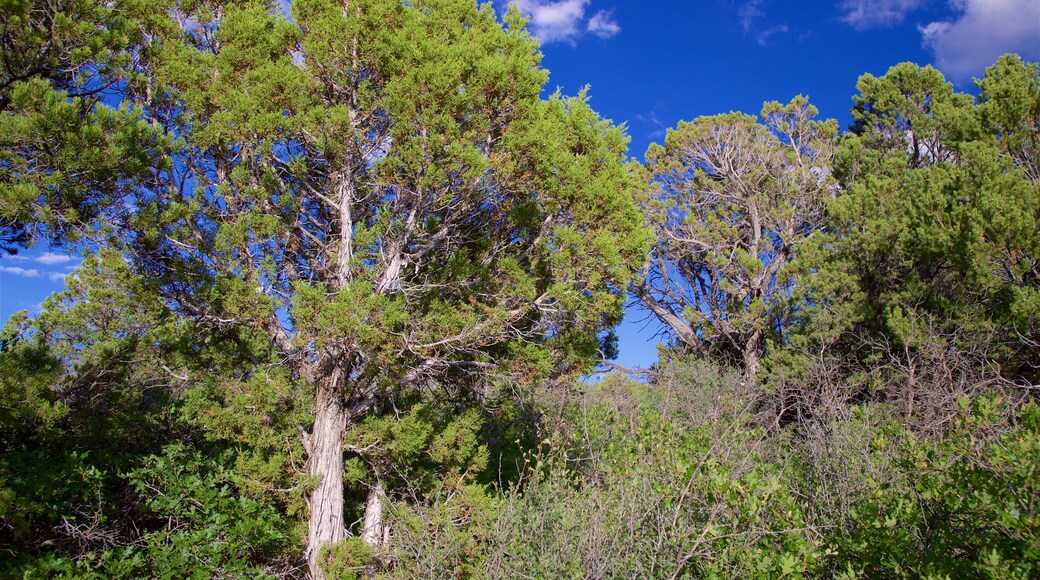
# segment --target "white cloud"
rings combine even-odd
[[[986,67],[994,63],[999,56],[1005,53],[1018,53],[1027,60],[1037,60],[1040,56],[1040,3],[1036,0],[958,0],[950,3],[952,7],[960,13],[955,20],[934,22],[919,28],[923,38],[923,45],[934,53],[936,66],[951,80],[963,82],[974,76],[981,76]]]
[[[764,46],[766,45],[772,36],[789,32],[790,28],[787,24],[779,24],[781,25],[774,26],[761,32],[756,35],[757,44]]]
[[[587,27],[587,31],[601,38],[610,38],[622,31],[620,26],[613,17],[613,10],[600,10],[593,15],[589,20]]]
[[[53,253],[47,252],[35,258],[34,261],[44,265],[54,265],[67,263],[72,261],[74,259],[67,255]]]
[[[47,275],[48,279],[52,281],[65,281],[66,276],[70,275],[69,273],[53,272],[48,272]]]
[[[34,278],[41,276],[39,270],[35,269],[29,269],[17,267],[0,266],[0,272],[3,272],[19,276]]]
[[[615,21],[611,10],[600,10],[586,20],[586,10],[591,0],[513,0],[513,4],[529,19],[528,28],[542,43],[564,42],[574,45],[581,36],[587,32],[602,38],[609,38],[621,31],[620,25]]]
[[[648,115],[638,114],[635,115],[636,120],[649,125],[654,128],[647,134],[647,139],[659,139],[666,136],[666,129],[664,123],[661,122],[657,115],[655,110],[651,110]]]
[[[560,0],[556,1],[536,0],[515,0],[518,9],[530,19],[528,26],[532,33],[544,43],[559,42],[574,42],[582,34],[582,23],[586,6],[590,0]]]
[[[766,12],[762,6],[765,0],[749,0],[740,4],[738,11],[738,15],[740,19],[740,24],[745,35],[753,34],[758,44],[763,46],[767,44],[770,38],[776,35],[790,32],[790,26],[786,23],[777,24],[765,29],[757,22],[766,17]]]
[[[840,6],[843,14],[841,20],[859,30],[893,26],[901,22],[909,12],[922,6],[926,0],[843,0]]]

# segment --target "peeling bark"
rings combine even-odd
[[[343,438],[347,422],[347,412],[330,389],[318,389],[315,398],[315,420],[310,441],[309,474],[319,478],[318,486],[310,493],[308,527],[307,558],[310,577],[315,580],[324,580],[319,558],[322,547],[341,541],[345,536],[343,493]]]
[[[384,488],[381,480],[377,478],[376,483],[369,492],[366,503],[362,537],[363,541],[368,545],[377,548],[383,545],[385,540],[383,514],[383,504]]]
[[[346,171],[339,176],[336,193],[339,215],[339,246],[337,258],[337,281],[340,288],[346,288],[352,280],[351,263],[353,256],[353,223],[352,208],[354,192],[351,177]]]

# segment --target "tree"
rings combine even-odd
[[[277,576],[299,567],[297,516],[302,505],[292,477],[302,464],[296,426],[310,406],[286,393],[295,387],[263,336],[248,330],[215,336],[172,314],[147,283],[133,273],[124,256],[107,249],[88,257],[66,281],[66,290],[47,298],[38,317],[15,314],[0,335],[0,548],[11,555],[0,566],[0,576],[159,577],[176,570],[216,571],[233,576]]]
[[[1034,184],[1040,182],[1040,66],[1036,63],[1025,63],[1019,56],[1007,54],[1001,57],[986,72],[983,78],[975,81],[979,90],[978,105],[984,123],[991,133],[996,136],[1002,149]]]
[[[96,2],[91,0],[25,1],[5,2],[0,8],[0,37],[3,51],[0,60],[0,250],[10,253],[45,238],[54,243],[74,242],[81,238],[94,218],[127,195],[153,169],[152,160],[161,157],[168,143],[133,110],[106,105],[105,100],[125,77],[125,68],[132,59],[132,48],[139,35],[127,8],[130,2]]]
[[[15,0],[0,7],[3,18],[0,27],[3,58],[0,62],[0,112],[11,106],[11,91],[20,83],[36,79],[45,79],[54,85],[54,89],[67,91],[74,96],[87,96],[104,90],[113,78],[106,74],[90,75],[85,69],[108,73],[119,67],[127,56],[126,51],[134,35],[132,23],[125,18],[125,2],[100,3],[87,0],[60,0],[49,2],[37,0]]]
[[[116,542],[126,529],[118,518],[109,518],[123,508],[119,474],[136,466],[137,457],[158,449],[167,436],[172,378],[163,371],[163,349],[174,330],[161,322],[162,304],[137,293],[120,256],[109,253],[88,258],[68,284],[68,289],[47,299],[44,312],[32,320],[22,311],[8,321],[0,338],[0,447],[0,470],[4,482],[0,489],[0,543],[19,560],[51,543],[67,554],[77,545],[86,548],[107,547]]]
[[[784,106],[774,102],[763,106],[761,123],[753,116],[737,113],[700,118],[669,131],[664,146],[653,145],[646,154],[651,187],[644,206],[659,238],[634,290],[638,298],[668,329],[683,348],[744,370],[746,383],[754,382],[769,340],[781,342],[792,313],[787,299],[796,281],[784,270],[805,240],[822,226],[824,200],[833,193],[830,166],[837,126],[834,121],[814,121],[817,110],[802,96]]]
[[[860,79],[853,133],[844,138],[834,163],[844,193],[828,205],[829,232],[816,240],[827,253],[816,263],[822,273],[814,278],[816,304],[827,306],[830,322],[819,319],[822,326],[833,325],[849,346],[861,339],[891,341],[901,349],[913,349],[926,342],[930,333],[959,337],[960,347],[985,347],[1010,376],[1036,377],[1034,363],[1038,324],[1038,243],[1036,224],[1040,216],[1040,196],[1029,151],[1037,137],[1037,125],[1029,119],[1038,95],[1036,67],[1005,56],[980,81],[979,105],[969,96],[955,92],[936,70],[903,62],[878,79],[869,75]]]
[[[954,92],[951,84],[946,82],[941,73],[930,66],[920,67],[911,63],[902,63],[893,67],[881,78],[868,74],[864,75],[856,82],[859,95],[853,97],[854,105],[852,112],[854,123],[850,132],[860,137],[869,148],[883,154],[901,156],[910,168],[925,167],[954,159],[957,154],[950,146],[953,141],[980,136],[979,126],[962,113],[973,105],[970,95]]]
[[[344,432],[364,416],[390,410],[394,392],[443,387],[479,393],[497,380],[532,381],[587,371],[596,360],[601,333],[618,322],[631,267],[645,251],[648,235],[632,196],[637,180],[625,161],[626,136],[591,110],[584,97],[539,99],[546,75],[538,66],[540,56],[517,11],[507,13],[503,29],[491,8],[460,0],[412,2],[302,0],[293,4],[291,21],[260,1],[151,3],[128,13],[143,31],[119,83],[123,105],[172,142],[170,155],[154,149],[146,177],[121,194],[120,203],[100,207],[98,228],[172,311],[220,337],[246,330],[266,335],[292,379],[308,387],[314,420],[301,428],[310,477],[307,553],[311,576],[321,578],[321,550],[348,534],[343,505]],[[379,496],[373,493],[368,504],[377,512]],[[18,187],[28,175],[9,177]]]

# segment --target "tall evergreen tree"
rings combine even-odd
[[[844,138],[834,164],[844,192],[828,206],[830,232],[816,240],[822,253],[812,255],[821,268],[813,283],[819,291],[813,300],[820,308],[814,325],[832,328],[831,336],[880,338],[911,350],[934,333],[960,337],[962,347],[983,348],[1011,374],[1036,380],[1035,355],[1040,311],[1037,307],[1040,241],[1036,226],[1040,217],[1040,186],[1035,178],[1035,144],[1037,140],[1037,67],[1005,55],[979,80],[979,100],[954,91],[937,70],[908,63],[898,64],[881,77],[866,75],[859,80],[852,133]]]
[[[475,392],[502,378],[531,381],[589,370],[599,354],[601,333],[618,322],[631,266],[645,250],[648,236],[632,197],[637,181],[625,158],[627,137],[588,108],[585,98],[538,97],[546,78],[537,47],[514,10],[500,24],[491,8],[463,0],[433,0],[405,3],[390,0],[294,1],[291,19],[266,2],[232,0],[124,6],[140,33],[116,85],[132,127],[162,131],[171,142],[169,155],[153,146],[143,179],[119,180],[110,204],[99,206],[95,227],[177,315],[189,318],[211,333],[259,332],[268,338],[293,380],[309,387],[314,419],[301,427],[311,481],[307,551],[311,576],[321,578],[320,551],[348,534],[343,505],[344,432],[366,415],[386,410],[394,392],[446,385]],[[23,172],[3,176],[11,188],[25,187],[39,173],[27,162]],[[5,126],[29,117],[17,109]],[[377,513],[380,498],[374,493],[368,504]]]

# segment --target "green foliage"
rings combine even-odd
[[[303,473],[304,453],[299,437],[299,426],[309,419],[311,411],[306,405],[308,398],[301,395],[301,386],[275,365],[263,365],[244,377],[228,374],[211,376],[209,380],[201,381],[186,392],[183,399],[182,416],[209,444],[219,448],[230,446],[231,452],[228,459],[234,467],[231,474],[235,485],[245,496],[294,515],[303,514],[306,479]],[[264,355],[266,347],[249,351],[253,356]]]
[[[231,476],[224,467],[177,443],[165,448],[161,454],[143,457],[139,466],[124,476],[141,513],[135,514],[138,524],[152,528],[130,545],[88,551],[74,558],[49,555],[25,563],[20,571],[25,577],[94,578],[209,578],[215,575],[271,577],[271,571],[260,564],[278,558],[297,541],[291,533],[292,522],[270,507],[239,495],[231,484]]]
[[[0,423],[5,449],[15,445],[19,437],[25,432],[50,430],[67,413],[67,407],[50,395],[49,389],[61,373],[61,362],[42,341],[29,339],[27,335],[32,325],[25,311],[14,314],[6,323],[0,336],[0,396],[5,403],[0,409]]]
[[[299,0],[290,18],[263,2],[116,3],[105,5],[8,3],[12,23],[33,25],[5,38],[5,66],[35,48],[53,50],[53,62],[3,79],[0,222],[11,227],[11,247],[46,236],[71,242],[85,225],[104,252],[103,274],[84,282],[64,303],[50,303],[37,331],[63,365],[60,386],[25,383],[42,401],[32,413],[48,423],[47,403],[69,405],[67,429],[101,459],[132,466],[175,434],[192,433],[203,458],[235,466],[224,476],[245,499],[269,502],[288,514],[303,511],[298,496],[328,493],[341,478],[320,471],[343,460],[337,442],[347,426],[372,434],[373,453],[361,456],[367,476],[388,479],[390,494],[438,495],[467,485],[488,466],[481,413],[465,409],[497,382],[528,385],[593,369],[603,334],[620,320],[626,285],[650,239],[631,196],[638,185],[623,130],[595,114],[584,96],[539,98],[547,74],[539,68],[540,54],[515,9],[500,23],[491,6],[456,0],[417,2]],[[131,438],[132,413],[143,407],[168,421],[126,454],[117,444]],[[443,392],[450,401],[416,409],[406,420],[388,419],[395,401],[418,401],[423,388]],[[80,90],[87,86],[111,88],[119,107],[105,107]],[[40,35],[51,16],[61,43]],[[184,533],[205,533],[207,520],[192,520]],[[318,430],[319,414],[330,410],[332,430]],[[114,435],[111,449],[91,439],[108,430]],[[334,529],[320,537],[342,537],[344,522],[334,516]],[[336,456],[326,461],[305,455],[327,449]],[[92,24],[105,32],[89,38],[81,28]],[[43,135],[52,148],[28,142]]]
[[[1036,507],[1040,412],[1032,397],[1040,330],[1039,68],[1004,56],[978,82],[978,99],[955,92],[936,70],[905,63],[857,84],[852,134],[843,136],[802,97],[764,105],[760,118],[734,113],[682,123],[648,153],[645,169],[627,159],[625,131],[592,110],[586,95],[539,97],[547,79],[536,44],[515,7],[499,21],[491,6],[460,0],[297,0],[289,18],[266,2],[0,1],[0,248],[9,253],[40,240],[91,246],[82,266],[35,319],[19,312],[0,330],[0,552],[0,575],[55,578],[290,577],[304,572],[331,577],[1036,577],[1040,528]],[[646,384],[611,375],[599,382],[576,381],[614,348],[626,290],[652,246],[649,265],[634,291],[685,347],[667,350]],[[371,499],[381,500],[389,544],[371,547],[346,527]],[[313,503],[343,486],[343,512],[303,524]],[[336,544],[304,546],[303,537],[344,538]],[[761,364],[769,373],[751,389]]]
[[[68,93],[55,90],[41,79],[16,83],[9,93],[7,106],[0,113],[0,215],[4,225],[0,233],[1,248],[13,253],[17,247],[45,236],[55,242],[76,242],[93,220],[107,210],[122,211],[112,205],[135,190],[153,169],[162,169],[162,162],[155,168],[155,161],[168,144],[161,134],[141,119],[141,115],[125,106],[117,109],[91,104],[82,98],[70,99]],[[45,140],[52,145],[45,147],[39,145]]]
[[[455,488],[483,471],[488,466],[488,450],[481,442],[480,432],[484,422],[476,408],[460,412],[451,407],[420,403],[400,416],[380,416],[368,418],[346,433],[346,437],[352,448],[365,450],[359,456],[348,460],[348,477],[363,485],[368,478],[362,475],[372,471],[389,482],[409,486],[411,494],[427,493],[439,487]]]
[[[1023,148],[1037,139],[1036,124],[1029,121],[1038,92],[1036,67],[1005,56],[978,82],[982,92],[976,105],[969,95],[956,93],[935,69],[903,63],[878,79],[867,74],[859,82],[852,134],[844,136],[835,159],[835,173],[844,189],[827,207],[830,227],[803,256],[802,270],[816,272],[807,300],[806,329],[809,341],[826,348],[836,343],[856,347],[854,336],[915,349],[928,339],[928,332],[960,336],[961,349],[985,349],[1011,373],[1033,376],[1027,361],[1033,357],[1037,325],[1037,268],[1040,244],[1035,225],[1040,217],[1040,198],[1032,159]],[[997,108],[994,99],[1006,101],[1007,109]]]
[[[202,410],[215,411],[206,396],[217,385],[241,385],[229,368],[247,369],[245,350],[254,356],[264,351],[227,338],[215,338],[211,348],[191,340],[195,329],[174,317],[143,285],[117,253],[105,252],[87,257],[63,292],[47,299],[44,312],[32,321],[21,315],[12,318],[4,332],[0,352],[2,396],[0,475],[0,542],[17,556],[5,564],[5,573],[75,577],[159,577],[185,574],[208,578],[212,570],[226,569],[231,576],[248,572],[268,574],[288,566],[297,541],[285,494],[274,493],[271,486],[288,479],[283,440],[274,440],[261,417],[246,439],[220,429],[220,423]],[[188,382],[202,368],[210,381]],[[169,444],[177,441],[210,440],[209,445]],[[206,438],[193,433],[206,427]]]
[[[477,393],[493,388],[496,374],[505,382],[533,384],[559,374],[575,375],[594,368],[602,335],[620,320],[626,285],[650,240],[634,200],[636,167],[627,161],[624,130],[595,114],[584,97],[539,96],[546,78],[535,43],[512,14],[503,28],[491,6],[461,0],[337,2],[301,0],[292,4],[292,20],[260,3],[187,4],[145,24],[151,41],[137,80],[147,88],[126,97],[174,140],[167,171],[155,174],[155,188],[137,188],[126,229],[111,232],[105,242],[121,249],[170,309],[200,325],[240,337],[265,335],[274,350],[252,349],[255,360],[282,367],[264,379],[240,377],[195,396],[186,407],[223,438],[262,435],[251,455],[238,459],[253,488],[305,489],[315,506],[341,485],[338,471],[340,435],[361,452],[345,466],[350,496],[386,480],[389,495],[457,487],[485,470],[487,451],[476,441],[480,414],[463,412]],[[390,410],[426,388],[445,393],[456,416],[450,420],[415,409],[404,419]],[[310,538],[342,538],[346,518],[311,519]],[[305,463],[286,458],[294,428],[304,433],[303,453],[328,452]],[[318,546],[309,547],[311,573],[317,575]],[[262,408],[263,426],[244,409]]]
[[[474,578],[483,576],[487,558],[497,549],[495,529],[500,501],[481,485],[464,484],[432,498],[430,503],[399,503],[394,505],[389,520],[394,539],[392,555],[394,564],[380,577],[395,578],[436,577]]]
[[[143,120],[140,111],[123,104],[115,108],[100,104],[96,95],[122,80],[140,31],[131,15],[135,12],[134,2],[99,3],[89,0],[62,0],[55,2],[15,0],[0,4],[3,58],[0,70],[0,249],[12,253],[43,238],[55,242],[76,242],[102,213],[119,214],[118,201],[142,185],[151,173],[165,168],[163,155],[170,144],[161,131]]]
[[[832,191],[831,165],[837,128],[836,122],[815,120],[818,111],[801,95],[787,104],[765,103],[760,121],[753,116],[737,113],[698,118],[669,131],[664,146],[652,145],[647,152],[648,193],[643,203],[649,221],[654,225],[658,239],[643,277],[635,287],[635,293],[676,339],[676,346],[724,364],[742,367],[753,383],[769,340],[782,345],[794,313],[789,301],[792,289],[800,285],[799,276],[787,266],[799,253],[804,241],[822,228],[823,203]]]
[[[857,498],[847,536],[834,536],[842,556],[842,568],[851,575],[894,576],[1026,578],[1035,576],[1040,540],[1040,520],[1033,500],[1038,494],[1035,458],[1040,448],[1040,413],[1033,402],[1014,411],[1009,419],[1006,404],[992,396],[962,401],[962,411],[951,430],[935,441],[897,432],[895,458],[891,479],[870,481],[870,490]]]
[[[47,299],[45,313],[32,321],[19,314],[8,323],[0,347],[2,409],[15,411],[0,415],[0,431],[4,452],[0,457],[2,507],[0,541],[12,547],[55,544],[55,534],[72,534],[67,544],[106,542],[119,534],[106,520],[123,489],[118,476],[142,455],[157,449],[167,431],[164,426],[170,417],[167,394],[155,384],[163,379],[151,369],[161,348],[157,348],[161,328],[153,302],[133,298],[134,280],[111,254],[89,257],[67,291]],[[97,532],[96,537],[76,537],[81,528]],[[153,330],[152,343],[140,339]]]
[[[359,538],[348,538],[337,543],[323,547],[320,558],[322,567],[326,577],[344,580],[356,580],[366,577],[366,570],[371,566],[374,550]]]
[[[630,576],[643,577],[750,577],[797,576],[821,571],[829,552],[806,522],[801,503],[782,477],[783,467],[762,454],[763,432],[743,425],[747,417],[735,376],[720,377],[712,367],[684,360],[665,370],[669,379],[650,387],[614,377],[591,387],[587,394],[569,406],[561,431],[545,440],[534,468],[524,486],[505,497],[497,527],[499,545],[488,557],[485,574],[491,577],[513,577],[521,573],[542,577]]]
[[[147,457],[141,466],[126,475],[130,486],[143,500],[143,510],[148,517],[167,520],[166,529],[146,535],[147,546],[143,556],[145,574],[166,573],[175,570],[190,576],[211,577],[214,573],[233,576],[263,572],[263,567],[255,564],[279,557],[297,541],[291,533],[293,523],[272,506],[263,504],[240,494],[232,485],[235,476],[220,463],[229,463],[225,458],[209,464],[199,453],[175,444],[164,449],[163,454]]]
[[[0,5],[2,34],[3,64],[0,68],[0,112],[10,104],[10,91],[18,83],[35,77],[46,79],[59,89],[74,88],[85,93],[96,91],[98,79],[90,79],[87,68],[93,66],[104,74],[119,65],[127,56],[124,51],[129,47],[135,33],[125,11],[129,2],[118,2],[101,4],[87,0],[63,0],[56,2],[43,2],[31,0],[11,0]]]
[[[1035,403],[1015,408],[994,395],[963,399],[951,427],[928,437],[911,432],[887,404],[840,403],[814,409],[816,417],[769,434],[753,427],[755,402],[744,400],[736,378],[691,360],[675,360],[660,369],[656,384],[648,385],[612,378],[591,387],[587,395],[571,403],[559,430],[545,441],[525,485],[502,498],[494,539],[484,551],[484,577],[513,577],[520,573],[550,577],[625,576],[730,577],[825,576],[856,577],[1033,577],[1037,539],[1035,454],[1040,441]]]

